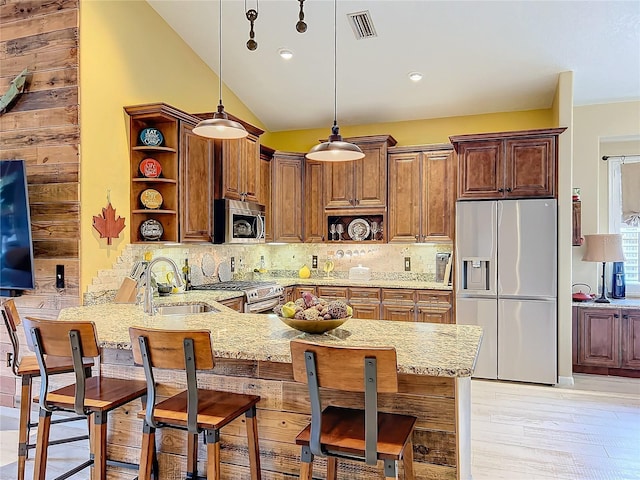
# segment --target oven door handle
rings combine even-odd
[[[261,214],[256,217],[258,220],[260,233],[257,235],[257,239],[264,239],[266,234],[265,229],[265,223],[264,216],[263,218]]]
[[[271,310],[278,305],[280,301],[279,297],[275,297],[275,298],[255,303],[251,304],[245,304],[245,313],[258,313],[266,311]]]

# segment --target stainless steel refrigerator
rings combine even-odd
[[[554,199],[533,199],[529,200],[461,201],[456,203],[456,236],[455,255],[456,277],[456,323],[471,324],[483,327],[484,333],[474,377],[551,384],[557,383],[557,205]]]

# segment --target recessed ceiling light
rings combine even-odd
[[[293,57],[293,53],[291,50],[284,48],[282,48],[278,50],[279,55],[284,59],[287,60],[291,59]]]
[[[420,81],[423,77],[423,74],[419,72],[412,72],[408,74],[408,76],[412,81],[416,82]]]

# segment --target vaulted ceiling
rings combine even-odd
[[[337,2],[337,113],[340,126],[546,108],[551,107],[559,72],[574,71],[574,105],[640,100],[640,1],[516,1],[342,0]],[[334,116],[334,2],[327,0],[308,0],[304,2],[306,34],[296,32],[300,2],[293,0],[224,0],[223,4],[222,79],[271,131],[328,127]],[[218,2],[205,0],[146,0],[184,40],[218,74]],[[357,40],[346,14],[368,11],[377,36]],[[258,47],[254,52],[246,49],[250,26],[245,14],[246,9],[258,9],[254,30]],[[291,60],[283,60],[277,52],[284,47],[295,53]],[[407,75],[414,70],[423,73],[422,81],[412,82]],[[212,104],[217,98],[217,85],[212,85]]]

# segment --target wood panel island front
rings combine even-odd
[[[399,394],[380,394],[379,410],[416,416],[418,420],[414,435],[414,470],[418,479],[471,480],[470,384],[482,335],[480,327],[469,326],[351,319],[339,328],[322,335],[305,334],[289,328],[274,315],[240,314],[214,301],[210,293],[191,292],[159,299],[157,303],[186,304],[203,302],[217,308],[218,312],[183,315],[147,315],[137,305],[105,304],[62,309],[59,320],[90,320],[95,322],[103,351],[99,367],[103,376],[130,379],[144,379],[143,369],[133,364],[128,328],[132,326],[173,329],[207,329],[211,331],[216,364],[214,370],[198,373],[198,387],[261,395],[257,413],[262,474],[263,479],[293,479],[298,477],[300,452],[294,441],[296,434],[310,421],[310,408],[306,386],[293,381],[289,342],[295,338],[305,338],[314,342],[352,346],[394,346],[397,351],[400,390]],[[133,402],[111,413],[108,449],[111,458],[135,463],[139,462],[142,420],[137,418],[140,402]],[[234,479],[250,479],[244,422],[239,419],[221,430],[222,458],[222,478]],[[157,442],[161,478],[182,478],[186,469],[186,436],[184,432],[166,429],[159,432]],[[383,479],[382,469],[369,467],[359,462],[340,461],[339,479]],[[187,387],[182,372],[158,371],[156,377],[159,395],[167,396]],[[328,402],[363,408],[363,394],[326,395]],[[135,479],[135,471],[110,469],[110,478]],[[325,466],[319,458],[314,472],[324,478]],[[205,459],[204,445],[199,446],[199,459]]]

